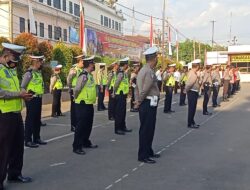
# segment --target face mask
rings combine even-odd
[[[12,69],[17,67],[17,65],[18,61],[15,61],[11,60],[7,62],[8,67]]]

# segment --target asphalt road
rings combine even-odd
[[[133,129],[133,132],[123,136],[118,136],[114,134],[114,123],[107,120],[107,112],[96,112],[94,122],[94,128],[91,137],[92,142],[99,145],[99,148],[94,150],[86,150],[87,154],[83,156],[72,153],[72,149],[73,135],[70,131],[69,113],[66,112],[66,117],[62,117],[58,119],[44,118],[48,125],[42,128],[41,135],[43,139],[48,141],[48,145],[40,147],[36,149],[25,149],[25,157],[23,174],[34,178],[33,182],[29,184],[5,184],[7,190],[122,190],[218,190],[250,190],[250,182],[249,178],[250,174],[250,126],[249,122],[250,112],[250,93],[249,95],[250,84],[243,84],[241,91],[226,103],[222,103],[220,108],[213,109],[209,106],[209,110],[213,112],[212,116],[202,116],[202,102],[203,98],[199,99],[199,103],[196,118],[196,122],[202,124],[200,129],[191,130],[187,128],[187,107],[178,107],[179,94],[175,96],[173,102],[173,109],[177,112],[170,115],[163,113],[163,101],[161,101],[158,110],[156,131],[154,141],[154,151],[161,153],[161,158],[157,159],[157,163],[153,165],[144,164],[137,161],[139,120],[137,113],[133,113],[127,112],[127,127]],[[64,106],[64,111],[68,110],[68,103],[64,103],[67,107]]]

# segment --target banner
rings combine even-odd
[[[73,27],[69,27],[69,40],[71,43],[75,43],[78,44],[79,42],[79,33],[77,29]]]
[[[246,62],[244,63],[250,62],[250,55],[232,55],[231,58],[231,62],[234,63],[239,63]]]
[[[86,34],[87,40],[87,55],[91,55],[95,54],[103,56],[105,55],[118,58],[121,57],[128,56],[132,59],[138,60],[140,59],[143,48],[143,44],[139,42],[129,40],[124,37],[116,36],[112,35],[102,32],[98,32],[92,29],[87,29],[87,36]]]

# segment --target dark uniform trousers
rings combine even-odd
[[[172,111],[171,110],[172,99],[173,91],[173,87],[171,86],[166,86],[165,89],[166,92],[165,97],[164,108],[164,112]]]
[[[229,80],[224,80],[223,83],[223,99],[227,99],[228,97],[228,93],[229,89],[228,91],[229,87]]]
[[[145,159],[150,157],[155,154],[154,153],[152,147],[153,140],[155,131],[156,117],[157,111],[157,107],[151,107],[150,104],[150,100],[145,99],[141,104],[139,108],[140,129],[139,132],[139,146],[138,159]]]
[[[6,177],[7,172],[8,170],[8,176],[11,177],[15,177],[22,174],[21,173],[23,165],[24,141],[24,128],[21,113],[0,113],[0,184],[2,184]]]
[[[220,86],[218,85],[213,85],[213,93],[212,98],[213,106],[217,106],[218,105],[217,100],[220,88]]]
[[[104,84],[103,88],[103,92],[101,92],[101,89],[99,84],[98,87],[98,107],[97,105],[98,110],[102,109],[106,109],[104,104],[105,90],[106,86]]]
[[[40,97],[34,97],[29,101],[25,101],[26,107],[27,112],[25,122],[25,142],[34,142],[38,140],[40,140],[41,117],[42,105],[42,98]],[[32,138],[33,136],[33,140]]]
[[[184,93],[185,85],[185,83],[183,83],[182,85],[181,83],[180,90],[181,88],[180,95],[180,100],[179,105],[184,105],[185,103],[186,97],[186,93]]]
[[[177,81],[175,81],[174,92],[176,94],[177,94],[179,86],[179,82]]]
[[[198,92],[192,91],[191,90],[187,92],[188,102],[188,126],[193,125],[191,124],[195,124],[194,117],[196,112],[197,102],[199,96]]]
[[[84,146],[88,146],[92,144],[90,140],[89,140],[92,129],[94,114],[94,109],[93,104],[85,104],[83,100],[80,104],[75,104],[75,108],[76,116],[77,121],[76,128],[74,136],[73,148],[74,150],[79,149],[80,149]]]
[[[211,93],[210,87],[209,86],[205,86],[204,84],[204,93],[203,108],[203,113],[204,113],[208,112],[207,107]]]
[[[70,114],[71,118],[71,127],[74,126],[72,127],[76,127],[76,118],[75,105],[73,93],[73,90],[70,90],[70,95],[71,105],[70,110],[71,116]]]
[[[115,131],[120,130],[125,130],[126,128],[126,106],[127,102],[126,101],[127,95],[124,95],[121,91],[121,94],[120,95],[116,95],[115,98],[115,113],[114,111],[115,115],[114,115],[115,117]]]
[[[157,86],[158,86],[160,93],[162,90],[162,81],[160,80],[157,81]]]
[[[61,110],[61,94],[62,90],[60,90],[54,89],[53,91],[53,95],[52,110],[52,115],[60,115],[62,113]]]
[[[131,109],[134,109],[135,93],[135,88],[133,87],[131,87],[131,100],[130,101]]]
[[[232,90],[231,91],[232,93],[230,94],[234,95],[236,91],[236,80],[232,85]]]
[[[109,91],[109,95],[108,110],[108,117],[109,119],[113,119],[114,117],[115,103],[115,98],[112,97],[113,89],[112,87]]]

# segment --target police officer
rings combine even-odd
[[[130,112],[138,112],[138,109],[134,107],[135,97],[135,93],[136,93],[135,91],[137,83],[137,77],[138,73],[140,70],[140,64],[133,64],[133,71],[131,75],[130,81],[131,91],[131,99],[130,103],[131,107]]]
[[[21,88],[24,89],[30,93],[33,94],[33,98],[29,101],[25,101],[26,107],[25,131],[25,146],[28,147],[32,148],[36,148],[40,145],[44,145],[48,144],[46,142],[41,140],[40,135],[41,122],[42,102],[42,96],[44,93],[44,84],[42,75],[41,71],[43,62],[44,62],[44,56],[29,56],[31,60],[32,65],[31,66],[26,72],[23,77],[22,83],[21,84]]]
[[[211,93],[212,85],[212,75],[211,77],[212,66],[210,65],[206,65],[206,69],[205,69],[202,81],[202,85],[204,89],[204,93],[203,106],[203,115],[212,115],[212,113],[208,112],[207,106],[208,104]]]
[[[189,72],[188,74],[188,78],[186,83],[185,90],[187,94],[188,100],[188,128],[199,128],[199,125],[195,123],[194,118],[196,112],[197,102],[199,95],[200,84],[200,80],[197,74],[198,71],[200,66],[201,60],[199,59],[197,59],[190,63],[192,63],[192,68]]]
[[[94,114],[94,109],[93,105],[96,101],[96,85],[92,74],[90,73],[95,70],[94,57],[95,56],[91,56],[91,57],[83,59],[84,69],[77,79],[76,87],[74,89],[75,106],[76,114],[76,121],[77,121],[73,145],[73,152],[80,155],[86,154],[83,148],[97,148],[98,146],[91,143],[90,138],[89,140],[92,129]]]
[[[175,81],[174,74],[176,64],[172,64],[168,66],[170,67],[169,68],[168,72],[166,71],[164,75],[163,79],[165,86],[165,90],[166,94],[165,95],[164,112],[165,113],[171,114],[172,113],[176,111],[172,110],[171,111],[172,100],[173,90],[175,85]]]
[[[230,82],[230,78],[229,71],[230,67],[231,66],[227,65],[225,70],[223,74],[223,101],[227,102],[228,100],[229,102],[228,98],[229,94],[228,94]]]
[[[188,65],[184,65],[183,68],[183,72],[180,79],[180,91],[181,89],[180,94],[180,99],[179,104],[180,106],[184,106],[186,105],[185,100],[186,100],[185,85],[187,80],[188,72]]]
[[[129,81],[127,73],[125,71],[127,70],[128,66],[129,58],[127,57],[119,61],[119,70],[117,74],[117,78],[114,85],[114,91],[113,93],[115,97],[115,134],[121,135],[125,135],[125,132],[129,132],[133,131],[131,129],[127,129],[126,124],[126,103],[127,105],[126,99],[129,92]]]
[[[31,178],[22,176],[23,159],[24,147],[24,131],[23,122],[21,114],[22,106],[22,99],[27,100],[31,100],[33,95],[24,90],[21,91],[19,87],[19,81],[17,75],[16,69],[15,69],[20,58],[19,57],[25,49],[25,47],[7,43],[2,43],[3,49],[0,58],[0,190],[4,190],[3,184],[8,171],[8,181],[13,182],[25,183],[33,181]]]
[[[63,85],[61,79],[59,75],[61,71],[62,65],[56,65],[54,69],[54,73],[51,77],[50,82],[50,93],[54,94],[53,95],[52,110],[51,118],[52,117],[64,116],[61,111],[61,94],[63,87]]]
[[[212,78],[213,88],[213,92],[212,99],[213,105],[211,106],[216,107],[220,107],[220,104],[218,104],[217,100],[221,84],[221,80],[219,70],[220,72],[220,67],[219,65],[215,65],[215,67],[212,73]]]
[[[70,114],[71,122],[71,131],[73,132],[75,131],[76,123],[76,117],[75,108],[73,92],[73,88],[75,88],[78,76],[79,76],[83,69],[83,58],[86,56],[82,55],[81,55],[74,57],[77,63],[76,65],[75,65],[71,68],[67,78],[67,84],[69,88],[69,91],[71,103],[70,111],[71,115]]]
[[[115,82],[117,78],[117,74],[119,67],[118,63],[116,62],[115,62],[111,64],[111,67],[113,67],[111,72],[109,72],[108,77],[107,87],[106,88],[108,89],[109,93],[108,111],[108,116],[109,120],[114,120],[114,114],[115,106],[114,102],[115,104],[115,99],[113,95],[113,90]]]
[[[148,49],[143,53],[146,58],[146,63],[143,67],[139,72],[137,78],[137,92],[138,96],[136,96],[136,102],[135,104],[137,108],[139,106],[140,129],[139,132],[139,142],[138,161],[150,164],[156,163],[155,158],[159,158],[160,156],[159,154],[155,154],[152,148],[152,145],[154,136],[156,120],[158,101],[159,103],[160,92],[157,83],[157,78],[155,74],[154,69],[156,66],[158,61],[157,54],[158,50],[156,47],[152,47]]]
[[[105,72],[105,64],[101,64],[100,67],[100,69],[97,74],[97,78],[98,94],[98,103],[97,107],[98,111],[103,111],[107,109],[104,104],[104,100],[106,87],[107,83],[107,76]]]

